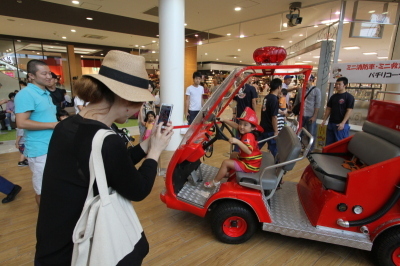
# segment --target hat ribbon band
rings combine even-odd
[[[130,85],[144,89],[148,89],[149,84],[149,80],[145,79],[125,73],[121,71],[102,65],[100,68],[99,73],[101,75],[125,84]]]

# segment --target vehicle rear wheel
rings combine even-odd
[[[380,236],[374,243],[372,251],[373,252],[373,256],[377,265],[387,266],[400,265],[400,227],[394,227],[396,228],[389,229]]]
[[[241,203],[237,202],[228,202],[220,204],[213,212],[211,219],[211,225],[213,233],[219,241],[230,244],[238,244],[243,243],[250,239],[256,231],[258,222],[252,210],[248,207]]]

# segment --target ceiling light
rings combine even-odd
[[[158,61],[158,59],[155,60]]]
[[[235,55],[234,59],[238,58],[236,57]]]
[[[202,45],[203,43],[204,42],[200,41],[199,40],[198,45]]]
[[[198,37],[198,34],[195,34],[195,37]]]
[[[239,11],[243,8],[239,7],[235,7],[234,9],[235,11]]]
[[[305,63],[312,63],[312,61],[302,61]]]
[[[208,53],[205,53],[205,55],[208,55]]]
[[[62,39],[67,39],[67,37],[63,36],[62,35]]]
[[[241,51],[241,49],[238,49],[238,51]]]
[[[299,34],[300,37],[304,36],[302,35],[304,34]]]
[[[282,26],[286,28],[288,26],[287,23],[283,23]]]
[[[324,24],[329,25],[333,23],[338,21],[338,19],[333,19],[335,20],[327,20],[321,21],[321,24]]]
[[[388,59],[388,57],[376,57],[379,59]]]
[[[340,11],[338,11],[333,14],[339,15],[340,13]]]
[[[72,3],[77,5],[81,3],[78,1],[72,1]]]
[[[184,26],[187,26],[187,23],[184,23]]]
[[[145,46],[140,46],[143,48],[145,48]]]
[[[280,47],[285,47],[283,45]]]
[[[240,63],[242,62],[241,60]]]
[[[39,55],[41,53],[36,53]]]
[[[52,46],[50,46],[50,48],[55,48]]]
[[[82,57],[83,57],[83,55],[79,56]]]
[[[17,40],[17,42],[21,42],[21,40]]]
[[[93,18],[89,17],[85,18],[88,20],[93,20]]]
[[[218,58],[215,60],[220,60]]]
[[[158,33],[156,36],[157,37],[159,37]]]
[[[76,30],[72,29],[71,28],[71,32],[76,32]]]
[[[378,53],[374,52],[367,52],[362,54],[366,55],[375,55]]]
[[[185,42],[189,42],[188,39],[185,39]]]
[[[154,41],[153,39],[152,43],[156,43],[155,39]]]
[[[231,36],[231,33],[227,33],[227,36]]]
[[[349,46],[347,47],[343,47],[343,49],[347,50],[351,50],[360,49],[360,47],[356,46]]]
[[[102,53],[101,55],[103,56],[105,54]]]
[[[320,56],[313,56],[313,58],[320,58]]]
[[[371,13],[369,14],[375,13],[375,10],[372,10],[367,13]]]
[[[290,54],[294,54],[294,52],[290,52]]]
[[[152,53],[156,53],[157,52],[153,50]]]
[[[244,38],[245,37],[242,33],[242,35],[240,35],[240,38]]]
[[[135,45],[135,47],[139,47],[139,45]]]
[[[297,63],[294,64],[296,65],[303,65],[305,64],[301,62],[297,62]]]
[[[383,15],[388,14],[388,12],[384,12],[381,14],[385,14]]]
[[[317,28],[318,26],[319,25],[315,25],[313,26]]]
[[[289,41],[289,43],[292,43],[292,41]]]

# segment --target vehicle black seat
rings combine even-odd
[[[366,121],[363,126],[363,132],[357,132],[349,142],[348,147],[349,152],[366,165],[372,165],[395,157],[400,156],[400,135],[397,131],[372,122]],[[332,155],[316,154],[311,154],[309,157],[314,172],[326,188],[341,192],[344,192],[346,187],[347,175],[350,170],[346,169],[341,166],[344,161],[342,157]],[[340,178],[329,176],[327,174],[337,176]]]
[[[260,171],[256,173],[249,173],[237,172],[236,175],[238,183],[244,186],[264,190],[274,190],[278,185],[284,173],[285,172],[293,169],[295,163],[291,163],[283,166],[274,167],[275,162],[282,163],[298,158],[301,151],[301,146],[299,138],[289,126],[284,126],[276,138],[278,154],[275,159],[270,152],[262,152],[263,156]],[[262,185],[259,184],[260,176],[262,174]]]

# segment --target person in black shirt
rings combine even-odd
[[[62,109],[62,104],[65,100],[64,96],[64,92],[60,89],[58,88],[56,88],[57,76],[55,73],[51,72],[52,78],[51,85],[45,88],[50,92],[50,93],[53,103],[56,107],[57,108],[57,112]]]
[[[279,107],[278,96],[282,88],[282,81],[278,78],[274,78],[270,83],[270,92],[264,99],[262,105],[260,126],[265,130],[261,135],[260,141],[261,140],[274,136],[278,135],[278,129],[277,116]],[[272,139],[268,141],[268,148],[274,157],[276,156],[277,152],[276,143],[276,139]],[[260,150],[265,143],[265,142],[259,144]]]
[[[329,116],[329,120],[326,133],[326,145],[328,145],[345,138],[349,136],[350,127],[348,121],[351,115],[354,105],[355,100],[353,96],[346,91],[346,87],[348,83],[348,79],[345,77],[341,77],[337,79],[335,84],[336,94],[332,95],[328,101],[323,120],[321,125],[325,125]]]
[[[74,88],[77,95],[82,99],[91,103],[77,115],[72,116],[62,121],[56,126],[49,145],[48,155],[43,177],[42,192],[36,232],[37,240],[35,259],[35,265],[45,266],[50,265],[66,266],[71,264],[74,244],[72,240],[73,231],[83,209],[88,192],[90,179],[89,162],[93,138],[99,129],[110,129],[113,123],[123,123],[134,114],[138,112],[144,101],[153,101],[154,98],[148,90],[148,78],[143,57],[119,51],[110,51],[105,57],[102,65],[98,74],[85,75],[76,81]],[[115,190],[122,196],[132,201],[141,201],[151,193],[157,172],[157,161],[161,153],[169,143],[173,132],[172,124],[168,123],[161,132],[162,123],[154,127],[151,137],[138,145],[128,149],[120,136],[115,134],[105,137],[102,149],[102,155],[106,174],[107,184]],[[142,236],[136,244],[134,250],[123,258],[117,265],[139,265],[148,252],[149,248],[144,232],[140,232]],[[145,158],[138,170],[133,166]]]

